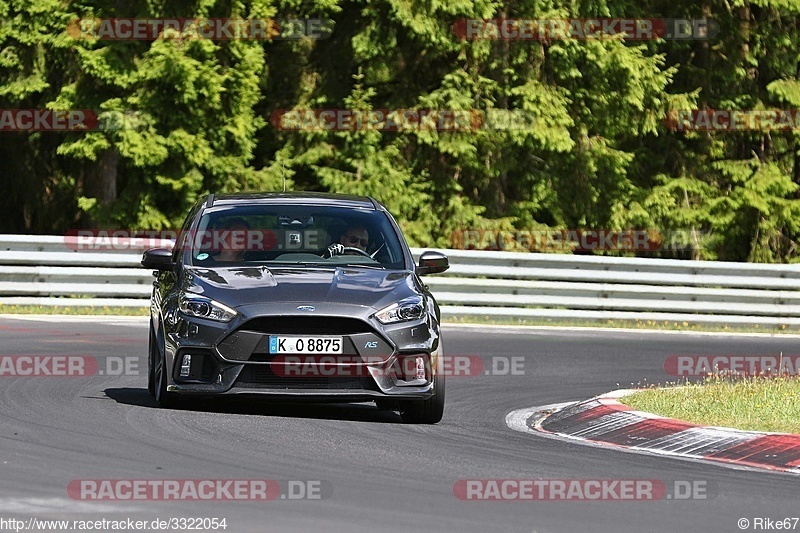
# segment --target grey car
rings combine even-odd
[[[406,423],[438,423],[442,418],[445,400],[445,378],[438,369],[442,353],[439,307],[419,276],[447,271],[448,257],[434,250],[423,253],[416,265],[399,227],[387,209],[373,198],[315,193],[252,193],[244,194],[209,195],[191,209],[174,247],[147,250],[141,264],[155,273],[151,304],[148,379],[150,391],[160,406],[167,407],[192,397],[247,394],[293,401],[375,402],[379,408],[398,410]]]

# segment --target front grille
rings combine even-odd
[[[262,317],[253,319],[245,323],[237,329],[270,334],[328,335],[351,335],[363,333],[374,333],[373,329],[366,323],[358,319],[343,317],[282,316]]]
[[[334,377],[300,376],[285,377],[276,375],[268,365],[246,365],[236,382],[236,386],[250,388],[264,388],[284,390],[309,389],[325,389],[330,390],[334,389],[359,390],[366,388],[363,379],[356,377]]]

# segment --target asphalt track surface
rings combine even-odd
[[[511,431],[503,421],[509,410],[575,400],[634,384],[665,381],[664,360],[674,354],[797,355],[800,351],[798,338],[709,336],[644,332],[445,328],[445,350],[450,355],[479,355],[491,368],[491,357],[524,357],[524,375],[486,375],[448,378],[445,419],[436,426],[405,425],[395,413],[379,411],[371,405],[273,405],[251,400],[204,401],[178,410],[158,410],[146,390],[147,319],[80,318],[66,320],[0,318],[0,355],[90,355],[102,362],[109,357],[138,357],[140,375],[69,377],[0,377],[0,519],[32,517],[75,520],[225,517],[228,531],[383,531],[636,532],[741,532],[736,520],[755,517],[778,519],[800,516],[799,476],[729,469],[718,465],[618,452]],[[66,488],[75,479],[248,479],[321,480],[329,490],[322,500],[276,500],[265,502],[130,501],[102,502],[72,500]],[[460,479],[657,479],[671,487],[675,480],[705,482],[709,498],[695,500],[621,501],[464,501],[454,497],[453,486]]]

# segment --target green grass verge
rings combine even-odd
[[[737,378],[711,376],[698,383],[649,389],[621,398],[621,402],[635,409],[702,425],[729,427],[745,430],[793,433],[800,434],[800,380],[796,377],[755,377]]]
[[[687,322],[657,322],[645,320],[578,320],[556,319],[506,319],[477,315],[456,317],[445,317],[442,321],[446,324],[476,324],[526,326],[583,327],[623,328],[630,329],[717,332],[777,333],[800,334],[800,326],[775,326],[708,324],[694,324]],[[0,314],[87,315],[116,316],[149,316],[149,307],[112,307],[54,306],[18,305],[0,305]]]
[[[459,317],[444,317],[442,322],[452,324],[476,324],[499,325],[534,326],[579,327],[595,327],[652,330],[717,332],[769,333],[800,334],[800,326],[769,326],[749,324],[701,324],[686,322],[676,322],[640,320],[580,320],[558,319],[506,319],[476,315]]]
[[[149,316],[149,307],[115,307],[111,306],[103,307],[61,306],[16,305],[6,305],[0,304],[0,314],[31,314],[54,315],[77,315],[130,316]]]

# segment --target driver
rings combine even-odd
[[[360,250],[366,252],[369,245],[369,233],[365,227],[358,225],[353,225],[348,227],[341,237],[339,243],[332,244],[327,248],[328,255],[333,256],[346,254],[349,255],[354,255],[354,252],[345,250],[348,248],[355,248]]]

